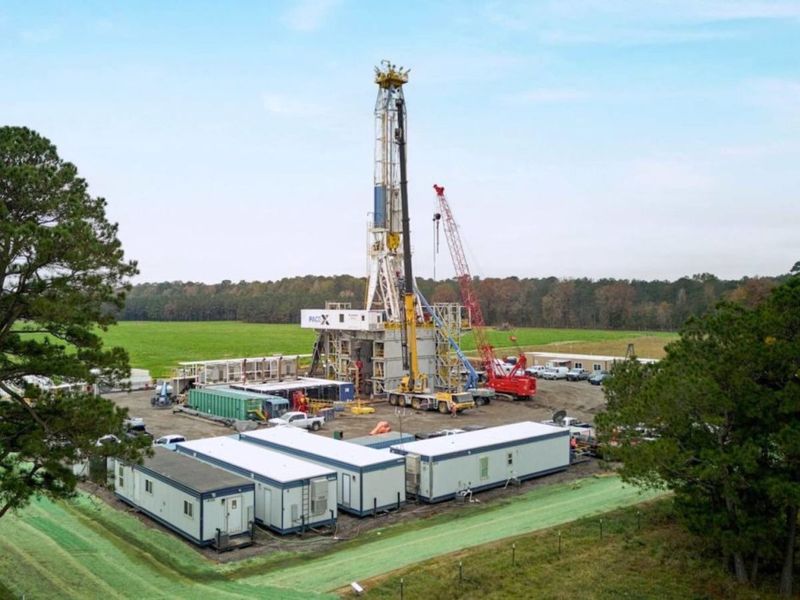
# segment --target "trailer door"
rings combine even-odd
[[[230,497],[226,501],[227,514],[226,525],[227,533],[234,534],[238,533],[242,531],[242,495]]]
[[[271,517],[271,488],[265,488],[263,496],[264,500],[263,518],[263,522],[266,526],[272,524]],[[283,528],[283,522],[280,523],[281,528]],[[281,514],[281,520],[283,517]]]
[[[343,473],[341,478],[342,490],[342,505],[349,507],[351,504],[351,476],[347,473]]]

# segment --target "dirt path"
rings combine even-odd
[[[542,487],[502,505],[465,516],[454,513],[453,519],[441,524],[381,539],[381,531],[370,532],[373,541],[350,549],[345,549],[324,557],[306,562],[302,566],[289,568],[263,575],[240,580],[244,584],[276,586],[315,592],[337,589],[353,581],[362,580],[440,555],[504,538],[550,527],[586,516],[604,512],[643,501],[655,497],[657,493],[647,493],[625,485],[615,476],[587,478],[579,482]]]

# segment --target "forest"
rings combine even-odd
[[[650,330],[677,330],[690,316],[701,314],[723,299],[750,307],[758,305],[787,276],[743,278],[739,280],[722,280],[711,274],[703,273],[671,281],[657,280],[530,278],[476,278],[473,284],[482,306],[486,323],[492,325],[509,324],[515,326]],[[307,276],[265,282],[225,281],[215,284],[184,282],[143,283],[133,286],[118,317],[122,320],[193,321],[222,320],[267,323],[299,323],[300,309],[324,307],[326,301],[349,302],[353,308],[363,308],[366,279],[347,275],[329,276]],[[418,287],[429,302],[458,302],[460,297],[458,282],[454,280],[417,279]]]

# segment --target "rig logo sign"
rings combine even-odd
[[[328,315],[324,314],[316,316],[313,315],[308,318],[309,322],[318,324],[322,326],[329,326],[330,324],[328,319]]]

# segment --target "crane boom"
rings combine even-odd
[[[434,185],[443,221],[443,226],[461,293],[462,301],[469,312],[473,328],[477,348],[481,357],[481,363],[486,370],[496,374],[497,366],[493,349],[489,343],[484,330],[485,324],[481,307],[472,285],[472,279],[456,222],[454,218],[442,186]]]
[[[486,335],[482,310],[472,284],[472,279],[455,219],[445,195],[443,186],[434,185],[444,230],[460,289],[463,303],[470,312],[476,344],[482,363],[487,375],[487,385],[498,392],[518,398],[532,398],[536,390],[536,380],[524,373],[526,362],[524,354],[520,353],[519,359],[511,372],[506,374],[496,357]]]
[[[414,282],[412,266],[410,235],[410,222],[408,201],[404,119],[404,101],[401,97],[396,100],[398,124],[395,134],[395,138],[398,148],[403,241],[404,279],[404,316],[406,335],[409,373],[405,388],[412,390],[418,388],[422,382],[419,376],[419,368],[417,350],[416,319],[416,312]]]

